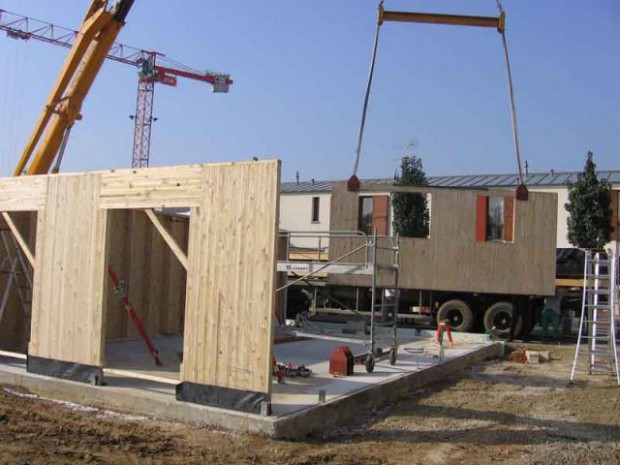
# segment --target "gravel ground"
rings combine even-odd
[[[258,437],[155,421],[144,418],[121,415],[68,403],[40,399],[18,388],[7,386],[0,387],[0,463],[23,464],[89,463],[104,464],[279,464],[283,465],[348,464],[620,464],[620,389],[610,377],[584,377],[571,387],[567,383],[574,346],[528,346],[534,349],[551,350],[552,360],[536,366],[508,360],[485,362],[412,393],[408,397],[369,416],[364,423],[330,431],[323,437],[300,441],[274,441]]]

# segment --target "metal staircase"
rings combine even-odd
[[[616,341],[616,322],[618,307],[617,295],[618,291],[618,257],[613,251],[599,252],[586,251],[585,258],[582,309],[579,332],[570,380],[572,382],[577,371],[584,371],[590,374],[600,373],[614,375],[620,386],[620,374],[618,368],[618,355]]]

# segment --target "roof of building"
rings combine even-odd
[[[428,177],[429,185],[435,187],[468,188],[515,187],[519,184],[519,178],[517,174],[490,174],[488,175],[468,175],[434,176]],[[551,172],[541,173],[531,173],[526,176],[525,181],[526,185],[543,187],[565,186],[576,181],[580,172]],[[288,182],[282,182],[281,193],[330,193],[332,185],[335,181],[312,181]],[[600,180],[604,179],[613,184],[620,184],[620,170],[603,170],[596,172]],[[375,179],[362,179],[363,184],[390,185],[395,181],[391,178]]]
[[[281,193],[327,193],[331,192],[332,184],[339,181],[320,181],[310,180],[312,181],[288,182],[281,182]],[[395,181],[391,178],[386,178],[382,179],[363,179],[362,182],[366,185],[371,184],[375,184],[380,186],[392,184]]]

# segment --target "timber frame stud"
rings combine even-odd
[[[122,170],[0,179],[0,212],[11,227],[10,211],[37,211],[36,246],[34,253],[24,250],[34,268],[32,319],[28,356],[28,371],[100,385],[105,359],[106,312],[104,308],[107,250],[106,238],[109,210],[144,210],[187,273],[184,344],[184,356],[177,393],[177,399],[258,413],[271,399],[272,338],[280,180],[280,162],[275,160]],[[187,255],[157,218],[152,209],[190,207],[189,245]],[[17,242],[26,243],[16,235]]]

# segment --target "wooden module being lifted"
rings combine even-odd
[[[280,172],[280,161],[213,164],[23,177],[0,179],[0,212],[8,213],[9,223],[16,212],[37,212],[35,251],[30,250],[25,232],[19,230],[15,223],[8,225],[25,255],[31,258],[34,272],[31,328],[28,349],[28,371],[80,381],[100,383],[105,362],[106,316],[106,267],[115,260],[113,246],[119,242],[109,231],[119,231],[110,221],[121,210],[145,210],[157,227],[159,221],[151,209],[189,207],[190,213],[187,254],[165,227],[157,228],[187,274],[184,343],[184,354],[177,394],[179,400],[215,405],[258,413],[270,401],[276,250]]]
[[[405,289],[527,295],[553,295],[555,290],[555,253],[557,198],[554,194],[530,193],[529,201],[517,201],[513,190],[485,190],[395,186],[362,186],[358,192],[348,191],[345,181],[333,184],[332,191],[330,224],[332,230],[353,230],[364,227],[364,198],[371,206],[369,227],[377,230],[380,236],[388,235],[391,199],[396,192],[426,196],[430,212],[430,229],[427,237],[400,237],[401,263],[399,287]],[[333,239],[330,248],[330,259],[341,256],[359,245],[354,239]],[[355,275],[332,275],[329,280],[334,284],[368,286],[368,277]],[[500,221],[502,230],[493,231],[486,222],[494,204],[503,212]],[[379,271],[378,276],[378,287],[391,287],[391,276],[384,271]],[[383,205],[383,214],[378,214],[378,205]],[[357,261],[362,262],[364,257],[358,256]]]

